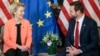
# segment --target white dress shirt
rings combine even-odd
[[[79,48],[80,46],[80,33],[82,25],[85,15],[83,13],[83,16],[77,20],[75,20],[79,22]],[[75,23],[74,34],[74,46],[75,44],[75,35],[76,25]]]

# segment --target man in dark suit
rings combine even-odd
[[[65,55],[70,56],[99,56],[98,49],[99,35],[98,34],[97,25],[95,21],[91,18],[87,17],[84,13],[84,7],[82,3],[78,1],[74,1],[76,2],[72,2],[70,5],[70,15],[72,19],[70,20],[69,25],[68,33],[66,39],[66,50],[67,54]]]

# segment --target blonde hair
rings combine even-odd
[[[10,12],[12,16],[14,16],[14,12],[19,8],[17,7],[24,7],[24,4],[20,3],[12,3],[10,7]]]

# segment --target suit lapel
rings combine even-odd
[[[74,33],[75,23],[76,23],[74,19],[73,25],[72,23],[73,27],[71,28],[73,28],[72,33],[73,31],[73,35],[74,37]]]
[[[80,33],[80,38],[84,32],[85,26],[86,28],[86,22],[87,24],[86,19],[86,15],[83,21]]]
[[[73,20],[71,30],[72,28],[71,33],[72,31],[72,37],[71,38],[74,42],[74,32],[75,24],[75,20]]]

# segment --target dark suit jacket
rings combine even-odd
[[[98,48],[99,37],[98,32],[97,26],[96,22],[92,19],[86,16],[85,17],[83,21],[82,28],[81,26],[80,39],[80,48],[84,54],[84,52],[87,52],[92,51]],[[74,31],[75,23],[75,19],[71,19],[69,23],[69,27],[68,32],[66,39],[66,47],[73,45],[74,47],[73,43],[74,45]]]

